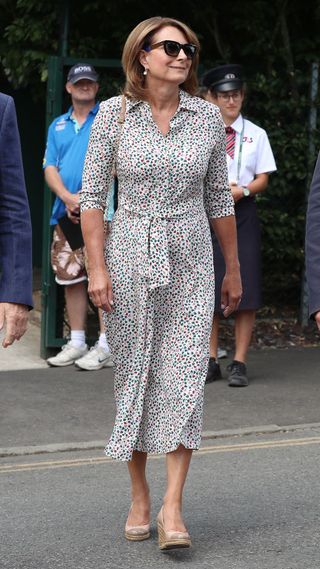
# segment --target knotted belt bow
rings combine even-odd
[[[167,231],[167,226],[169,220],[181,217],[186,214],[164,214],[146,213],[134,210],[130,207],[124,204],[124,209],[139,218],[138,245],[138,254],[137,259],[138,271],[140,275],[148,279],[148,289],[155,289],[159,287],[170,285],[170,261]]]

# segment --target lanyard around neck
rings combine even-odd
[[[242,117],[242,129],[240,135],[240,143],[238,156],[237,169],[237,178],[236,180],[238,185],[239,180],[241,165],[242,158],[243,142],[244,133],[245,123],[244,119]]]

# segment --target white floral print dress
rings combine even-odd
[[[115,393],[117,412],[112,435],[106,447],[106,454],[118,460],[131,460],[133,450],[155,453],[165,453],[175,450],[181,444],[190,449],[200,448],[204,390],[209,354],[209,339],[214,307],[214,282],[212,246],[208,219],[234,215],[233,201],[228,183],[225,146],[225,132],[219,110],[213,105],[180,90],[180,102],[167,134],[163,135],[154,121],[149,104],[143,101],[126,100],[126,116],[119,143],[117,162],[119,185],[118,206],[105,247],[106,265],[111,277],[114,296],[114,310],[105,316],[107,338],[115,360]],[[105,210],[119,128],[118,119],[121,107],[121,97],[115,97],[103,102],[93,124],[85,163],[80,201],[82,211],[91,208]]]

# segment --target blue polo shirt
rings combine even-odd
[[[55,119],[51,124],[48,131],[47,144],[43,164],[44,170],[48,165],[56,166],[65,186],[73,194],[80,192],[82,181],[82,175],[87,147],[89,140],[90,130],[95,117],[99,109],[99,102],[91,110],[88,115],[85,122],[80,127],[75,120],[71,116],[73,109],[72,107],[64,114]],[[56,197],[53,207],[50,222],[51,226],[57,224],[59,219],[65,215],[65,204],[60,198]]]

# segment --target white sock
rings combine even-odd
[[[73,347],[78,348],[83,348],[86,346],[85,337],[85,331],[83,330],[71,330],[71,343]]]
[[[109,352],[110,350],[107,341],[105,333],[100,333],[99,337],[99,341],[98,343],[99,347],[100,347],[106,351],[104,352]]]

